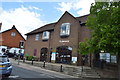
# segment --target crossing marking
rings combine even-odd
[[[18,78],[20,76],[15,75],[17,76],[9,76],[9,78]]]

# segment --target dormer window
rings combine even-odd
[[[39,34],[36,34],[35,39],[36,41],[39,40]]]
[[[70,35],[70,23],[63,23],[61,26],[60,35],[61,37],[65,37]]]
[[[50,32],[46,31],[44,33],[43,31],[42,40],[48,40],[49,38]]]
[[[12,31],[11,36],[15,37],[13,36],[16,36],[16,34],[17,33],[13,32]]]

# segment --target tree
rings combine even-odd
[[[95,4],[92,4],[90,10],[90,16],[88,18],[87,22],[86,26],[87,25],[90,30],[91,28],[91,38],[89,39],[85,42],[80,42],[79,45],[79,49],[78,51],[83,54],[95,53],[93,52],[104,50],[105,52],[109,52],[118,56],[119,72],[119,76],[120,74],[120,58],[119,60],[120,56],[120,1],[118,2],[95,2]]]

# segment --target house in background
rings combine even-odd
[[[12,28],[7,30],[0,33],[1,37],[0,44],[0,49],[3,50],[1,49],[6,47],[8,51],[9,50],[14,48],[14,52],[12,49],[12,53],[16,53],[17,52],[18,54],[18,50],[22,51],[23,53],[24,49],[25,46],[23,45],[25,44],[25,40],[23,36],[21,34],[16,28],[14,24]]]

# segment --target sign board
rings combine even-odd
[[[69,42],[69,40],[59,40],[59,42],[63,43],[64,42]]]
[[[77,62],[77,57],[72,57],[72,62],[75,63]]]
[[[72,51],[72,48],[70,47],[67,48]]]
[[[56,52],[56,48],[53,48],[52,51],[53,53]]]
[[[51,57],[52,55],[51,60],[56,60],[56,52],[52,52],[52,53]]]

